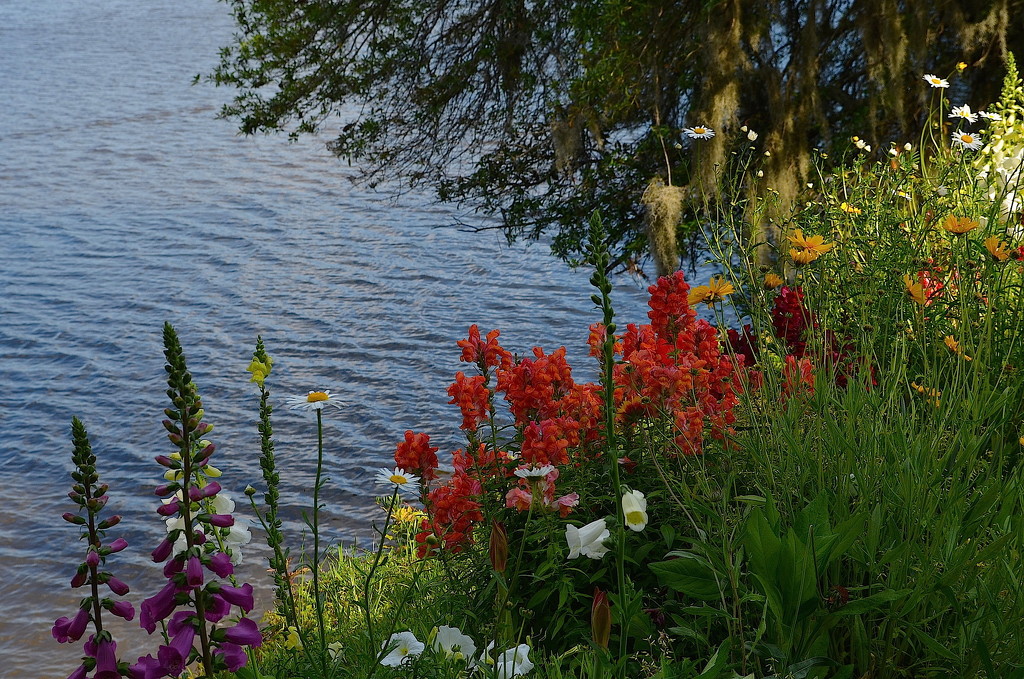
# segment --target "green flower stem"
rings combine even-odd
[[[390,524],[394,509],[397,503],[399,493],[397,485],[388,503],[387,512],[384,526],[381,532],[381,541],[377,548],[373,563],[367,573],[364,582],[364,611],[366,619],[367,631],[368,637],[372,640],[373,636],[372,627],[372,618],[370,610],[370,588],[372,584],[372,580],[381,560],[386,540],[387,531]]]
[[[322,409],[317,409],[317,432],[318,444],[317,463],[315,481],[313,492],[313,510],[311,520],[311,527],[313,534],[313,553],[312,574],[317,625],[320,648],[324,671],[326,675],[326,637],[323,610],[323,602],[319,582],[320,547],[319,524],[319,511],[320,507],[319,494],[322,485],[323,451],[323,436]]]

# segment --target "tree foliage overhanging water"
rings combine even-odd
[[[929,96],[921,75],[934,72],[945,78],[962,61],[967,67],[953,85],[957,102],[980,106],[996,99],[1006,54],[1024,45],[1023,0],[942,0],[932,3],[907,3],[896,0],[746,0],[530,3],[501,0],[445,1],[320,0],[298,3],[282,0],[230,0],[239,26],[235,42],[224,48],[213,81],[239,89],[222,114],[238,119],[243,133],[289,129],[294,135],[321,130],[337,135],[331,147],[339,156],[360,161],[369,183],[400,178],[409,184],[433,186],[440,200],[470,205],[486,215],[497,215],[508,240],[549,235],[556,256],[577,262],[585,248],[587,215],[598,208],[607,223],[617,266],[636,265],[648,252],[651,186],[674,186],[676,224],[690,222],[744,136],[733,133],[742,125],[758,131],[771,156],[764,159],[765,186],[777,190],[782,208],[793,203],[812,169],[812,149],[843,150],[851,133],[889,141],[921,127]],[[694,149],[680,148],[682,127],[706,125],[719,133]]]

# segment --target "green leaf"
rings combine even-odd
[[[950,660],[957,660],[957,656],[921,629],[917,628],[912,629],[914,634],[930,651]]]
[[[856,615],[880,609],[883,605],[900,599],[911,593],[913,589],[894,590],[888,589],[869,596],[851,601],[837,610],[835,614],[839,616],[849,616]]]
[[[692,598],[710,601],[719,599],[721,594],[718,578],[714,570],[707,561],[698,556],[688,552],[675,551],[669,554],[679,558],[649,564],[649,568],[654,572],[661,584]]]

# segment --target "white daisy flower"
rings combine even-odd
[[[555,470],[555,467],[551,465],[546,465],[539,467],[534,466],[518,468],[512,473],[517,477],[525,479],[538,478],[543,478]]]
[[[290,409],[298,409],[310,411],[315,410],[322,410],[326,405],[330,405],[341,408],[344,404],[335,397],[331,396],[330,391],[326,389],[321,391],[310,391],[306,396],[291,396],[287,397],[286,403]]]
[[[404,631],[392,634],[388,641],[382,647],[382,649],[390,649],[390,652],[380,661],[382,665],[393,667],[399,667],[407,658],[416,657],[424,650],[425,645],[417,640],[411,631]]]
[[[922,77],[927,82],[934,88],[949,88],[949,82],[932,74],[927,74]]]
[[[993,121],[998,121],[1002,120],[1002,116],[999,113],[983,111],[978,111],[977,115],[988,120]]]
[[[692,139],[709,139],[715,136],[715,132],[710,128],[705,126],[698,125],[693,127],[683,129],[683,133]]]
[[[408,472],[401,468],[396,467],[393,470],[388,468],[380,468],[375,477],[375,482],[381,485],[390,486],[395,486],[401,491],[418,494],[420,478]]]
[[[980,148],[982,144],[981,138],[978,134],[964,131],[958,129],[952,136],[952,140],[955,146],[964,149],[976,150]]]
[[[971,123],[976,123],[979,113],[972,112],[969,105],[965,105],[953,107],[948,117],[951,118],[961,118]]]

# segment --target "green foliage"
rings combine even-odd
[[[554,254],[576,265],[586,260],[588,216],[598,210],[606,221],[615,268],[637,266],[647,252],[642,194],[654,177],[687,191],[686,209],[678,226],[683,236],[692,234],[708,200],[720,197],[717,175],[747,142],[740,125],[757,129],[772,156],[766,159],[767,186],[778,190],[784,215],[809,177],[811,149],[840,150],[844,136],[882,130],[899,137],[922,123],[921,75],[928,72],[949,73],[961,59],[971,64],[957,83],[983,101],[995,98],[994,79],[1006,50],[1021,46],[1020,24],[1005,18],[1021,14],[1021,0],[898,5],[874,0],[771,1],[519,3],[334,0],[230,0],[239,29],[210,79],[238,90],[222,114],[237,119],[244,134],[286,130],[292,135],[323,131],[335,137],[330,147],[341,157],[357,162],[371,184],[432,186],[440,198],[502,219],[497,228],[484,219],[473,226],[502,229],[509,240],[549,236]],[[707,125],[719,133],[711,140],[690,140],[681,135],[684,126]],[[767,196],[766,187],[753,185],[753,195]]]

